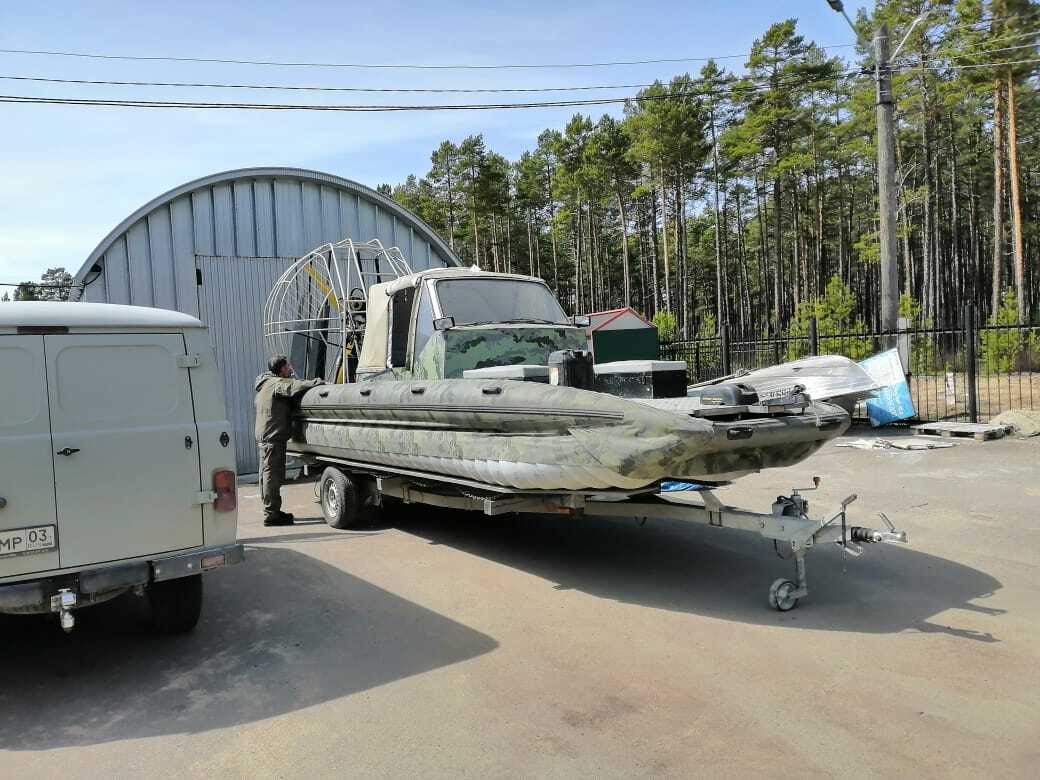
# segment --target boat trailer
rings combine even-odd
[[[781,612],[789,611],[808,595],[805,556],[817,545],[832,543],[841,548],[843,557],[861,555],[862,545],[880,543],[907,544],[907,532],[897,530],[884,514],[878,513],[885,526],[884,530],[848,524],[847,509],[858,498],[854,493],[841,501],[838,509],[824,520],[809,517],[809,501],[802,493],[817,489],[821,480],[814,476],[812,488],[792,489],[790,496],[778,496],[768,512],[757,512],[726,505],[718,499],[712,486],[696,486],[695,498],[660,492],[660,484],[635,491],[516,491],[499,486],[421,472],[293,452],[309,466],[325,466],[318,485],[319,500],[329,526],[342,529],[358,528],[382,508],[386,500],[482,513],[488,516],[515,514],[561,514],[579,517],[597,517],[645,521],[653,519],[682,521],[753,532],[773,541],[777,551],[789,552],[795,563],[795,579],[777,578],[768,589],[768,604]]]

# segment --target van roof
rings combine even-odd
[[[204,328],[204,324],[196,318],[180,312],[163,309],[115,304],[76,302],[19,302],[0,302],[0,329],[10,329],[27,326],[50,327],[125,329],[130,328],[177,328]]]

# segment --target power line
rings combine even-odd
[[[147,55],[125,55],[45,50],[17,49],[0,49],[0,54],[32,55],[111,60],[180,62],[192,63],[233,64],[278,67],[301,67],[367,69],[452,70],[546,69],[585,68],[697,62],[728,59],[742,59],[748,57],[748,53],[702,57],[685,57],[577,63],[519,63],[486,65],[466,64],[443,64],[342,63],[264,60]],[[816,46],[821,49],[855,47],[855,43]]]
[[[1018,48],[1025,48],[1038,45],[1036,40],[1030,43],[1004,48],[991,49],[990,46],[997,44],[1001,44],[1024,38],[1031,38],[1036,39],[1040,38],[1040,31],[1034,30],[1028,32],[1010,36],[1000,35],[987,39],[975,41],[970,45],[958,50],[966,54],[991,51],[1003,51]],[[936,46],[942,46],[944,42],[941,38],[931,42]]]
[[[484,65],[472,64],[354,63],[194,57],[165,55],[135,55],[31,49],[6,49],[0,49],[0,54],[26,55],[109,60],[252,65],[270,67],[300,67],[366,69],[438,70],[559,69],[610,67],[655,64],[671,64],[747,58],[749,54],[745,53],[699,57],[677,57],[574,63],[509,63]],[[999,17],[989,16],[977,21],[947,28],[951,30],[972,28],[998,21],[1006,22],[1031,19],[1040,15],[1039,9],[1033,12]],[[856,43],[814,45],[819,49],[855,48]],[[514,91],[556,91],[548,89],[530,89]],[[399,90],[381,89],[371,91],[405,91]],[[444,90],[452,92],[461,92],[465,90]],[[1008,38],[1023,37],[1028,33]],[[999,30],[995,36],[1001,37]]]
[[[961,60],[973,57],[989,56],[1000,52],[1015,51],[1023,49],[1037,49],[1037,43],[994,49],[981,49],[953,52],[940,56],[926,58],[910,62],[905,67],[909,67],[913,64],[920,64]],[[1011,64],[1009,63],[994,62],[990,63],[984,63],[985,66],[990,66],[997,67],[1003,64]]]
[[[181,88],[236,89],[283,91],[297,91],[418,94],[427,93],[449,94],[504,93],[531,93],[568,92],[647,88],[663,82],[614,84],[582,85],[559,87],[500,87],[478,88],[452,87],[445,88],[423,87],[416,88],[394,87],[359,87],[312,85],[292,85],[259,83],[156,81],[64,78],[9,74],[0,76],[0,80],[97,86],[166,87]],[[770,77],[731,76],[744,82],[753,81],[768,82]],[[778,62],[788,62],[804,56],[800,54],[782,58]]]
[[[141,108],[259,110],[377,113],[382,112],[492,110],[567,107],[582,107],[692,98],[709,95],[728,96],[733,94],[735,87],[723,90],[700,90],[695,88],[689,92],[595,98],[576,100],[553,100],[507,103],[438,104],[308,104],[187,101],[54,97],[19,95],[0,95],[0,103]],[[855,78],[864,74],[856,71],[844,71],[813,78],[756,83],[739,88],[744,92],[749,90],[759,92]],[[926,69],[934,70],[999,67],[1040,62],[1040,58],[1015,61],[944,66]],[[893,69],[901,71],[911,70],[913,66]],[[141,86],[150,85],[140,81]]]
[[[940,24],[933,28],[921,30],[925,36],[936,35],[937,39],[928,38],[935,44],[941,42],[943,37],[960,32],[990,33],[988,37],[978,39],[979,44],[1004,42],[1037,35],[1038,30],[1029,30],[1013,34],[1008,34],[1014,30],[994,30],[988,26],[994,19],[990,17],[982,21],[944,26]],[[1040,18],[1040,8],[1036,12],[1026,15],[1004,17],[1001,21],[1007,21]]]
[[[586,99],[505,103],[391,105],[387,104],[312,104],[219,102],[53,97],[18,95],[0,95],[0,103],[46,105],[140,108],[253,110],[375,113],[383,112],[493,110],[568,107],[583,107],[680,99],[694,99],[706,95],[730,96],[735,90],[694,90],[687,92]],[[841,72],[796,82],[783,82],[756,84],[742,89],[758,92],[851,79],[865,75],[858,72]],[[955,70],[1037,63],[1039,58],[1004,62],[927,67],[928,70]],[[900,71],[911,70],[914,66],[893,69]]]
[[[5,287],[25,287],[42,288],[65,289],[72,287],[74,283],[64,284],[41,283],[31,282],[23,282],[19,283],[0,283],[0,286]]]
[[[561,87],[471,88],[452,87],[448,88],[352,87],[305,85],[284,85],[249,83],[158,81],[103,80],[60,78],[20,75],[0,75],[0,80],[97,86],[166,87],[179,88],[238,89],[274,91],[299,91],[363,93],[444,94],[538,93],[591,91],[625,89],[640,89],[651,87],[653,83],[641,83],[598,85],[581,85]],[[934,62],[980,54],[987,54],[1036,47],[1035,43],[992,49],[983,45],[974,46],[943,57],[928,58],[919,62]],[[1001,42],[1029,36],[1036,37],[1039,33],[1032,31],[1002,38]],[[797,59],[800,55],[795,55],[782,61]],[[745,76],[741,79],[746,82],[750,78]]]
[[[1037,49],[1038,43],[1036,42],[1030,43],[998,48],[989,48],[982,46],[957,52],[951,52],[948,56],[951,58],[957,58],[968,57],[974,55],[988,55],[1001,52],[1021,50],[1022,49]]]
[[[987,42],[998,43],[1005,43],[1011,41],[1029,37],[1036,38],[1040,35],[1040,30],[1034,29],[1014,34],[1007,34],[1003,32],[995,33],[992,37],[985,39],[977,39],[975,48],[984,47]]]
[[[972,25],[982,25],[991,24],[995,21],[1004,22],[1010,22],[1027,20],[1031,20],[1040,17],[1040,8],[1026,13],[999,16],[991,15],[982,17],[976,22],[969,23]]]
[[[532,93],[586,91],[626,89],[638,89],[650,87],[652,83],[527,88],[398,88],[376,87],[351,87],[225,83],[134,81],[71,79],[8,75],[0,75],[0,80],[89,85],[153,87],[204,88],[289,91],[353,92],[370,93]]]
[[[1002,43],[1012,40],[1025,37],[1040,38],[1040,32],[1032,31],[1028,33],[1015,36],[1010,36],[1001,40],[983,41],[971,46],[958,49],[945,56],[949,58],[961,58],[1022,49],[1035,48],[1040,45],[1038,41],[1012,46],[997,48],[989,48],[992,43]],[[933,41],[933,45],[942,48],[942,41]],[[910,53],[900,56],[900,60],[910,58]],[[925,58],[926,62],[936,58]]]
[[[695,88],[688,92],[669,92],[658,95],[641,95],[570,100],[555,100],[509,103],[381,105],[363,104],[324,104],[253,103],[124,99],[53,97],[18,95],[0,95],[0,103],[149,108],[269,110],[286,111],[375,112],[485,110],[594,106],[665,100],[692,99],[709,95],[731,95],[733,90],[705,90]],[[746,87],[743,91],[765,91],[771,89],[832,82],[861,76],[859,72],[837,72],[816,77],[785,80]]]
[[[456,93],[460,94],[483,93],[529,93],[568,92],[647,88],[662,82],[595,85],[583,85],[560,87],[471,88],[453,87],[447,88],[357,87],[218,82],[145,81],[102,79],[81,79],[18,75],[0,75],[0,80],[99,86],[169,87],[180,88],[237,89],[285,91],[349,92],[368,93],[438,93],[443,94]],[[778,62],[786,62],[805,56],[800,54],[782,58]],[[739,77],[735,74],[730,74],[743,81],[755,80],[748,76]],[[759,77],[759,81],[766,82],[769,77]]]
[[[692,94],[667,94],[669,95],[578,100],[544,101],[518,103],[382,105],[343,105],[210,102],[81,98],[57,98],[10,95],[0,95],[0,103],[39,104],[77,106],[95,106],[145,108],[268,110],[287,111],[357,112],[362,113],[425,111],[523,109],[561,107],[571,107],[622,104],[630,100],[636,102],[697,97]]]
[[[16,75],[0,75],[0,80],[104,86],[199,88],[263,90],[284,91],[354,92],[367,93],[457,93],[461,94],[478,93],[531,93],[588,91],[630,89],[642,89],[654,86],[654,82],[644,83],[601,85],[584,85],[560,87],[474,88],[427,88],[349,87],[303,85],[277,85],[252,83],[139,81],[74,79]],[[768,77],[756,79],[747,76],[733,77],[743,81],[769,83]]]
[[[1028,22],[1036,20],[1040,15],[1040,8],[1027,13],[1007,15],[999,17],[990,15],[981,17],[979,20],[972,22],[964,22],[946,27],[945,30],[952,31],[966,29],[971,29],[981,32],[993,32],[997,37],[1004,34],[998,30],[994,31],[991,26],[995,21],[1003,23]]]
[[[1040,58],[1004,62],[972,64],[956,65],[950,64],[938,66],[926,66],[924,70],[933,70],[937,71],[948,70],[976,69],[981,68],[1002,68],[1013,65],[1040,63]],[[898,70],[912,71],[915,66],[908,66]]]

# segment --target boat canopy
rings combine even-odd
[[[359,373],[378,372],[387,369],[391,302],[394,295],[402,291],[418,287],[425,281],[459,281],[463,280],[498,281],[505,283],[537,284],[544,295],[545,299],[514,295],[509,296],[515,306],[531,308],[527,315],[536,314],[550,324],[569,325],[569,320],[543,281],[539,278],[525,275],[489,272],[472,267],[431,269],[402,276],[389,282],[372,285],[368,290],[365,332],[367,336],[363,341],[357,369]],[[506,302],[490,299],[485,302],[485,308],[498,308],[500,304],[504,310],[496,314],[481,314],[480,321],[501,316],[503,320],[510,321],[512,316],[521,316],[522,311],[510,315]],[[460,320],[459,325],[471,323]],[[446,311],[445,315],[454,314]]]
[[[375,338],[364,338],[357,368],[357,372],[376,372],[385,370],[387,366],[388,351],[388,341],[387,337],[389,313],[389,301],[392,293],[387,289],[404,279],[409,279],[419,275],[411,275],[391,282],[374,285],[370,288],[367,303],[365,329],[366,335],[373,335]],[[408,286],[403,284],[399,289]]]
[[[539,278],[531,276],[484,271],[474,267],[467,268],[443,268],[429,269],[400,277],[384,285],[373,285],[370,291],[370,297],[374,297],[378,288],[383,288],[388,297],[403,289],[418,286],[423,280],[462,279],[470,279],[474,278],[487,279],[505,279],[515,281],[531,281],[544,285],[544,281]]]

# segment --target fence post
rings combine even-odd
[[[722,364],[722,372],[723,376],[728,376],[731,372],[729,332],[729,328],[727,324],[720,325],[720,348]]]
[[[818,324],[816,316],[812,316],[809,321],[808,329],[809,349],[810,356],[819,356]]]
[[[908,379],[911,374],[911,341],[909,333],[905,332],[911,329],[911,323],[909,319],[904,317],[899,317],[897,320],[897,329],[899,333],[897,337],[897,349],[903,372]]]
[[[977,382],[976,359],[976,342],[977,334],[974,308],[972,304],[966,304],[963,309],[964,333],[966,352],[966,379],[968,402],[968,410],[970,422],[978,423]]]

